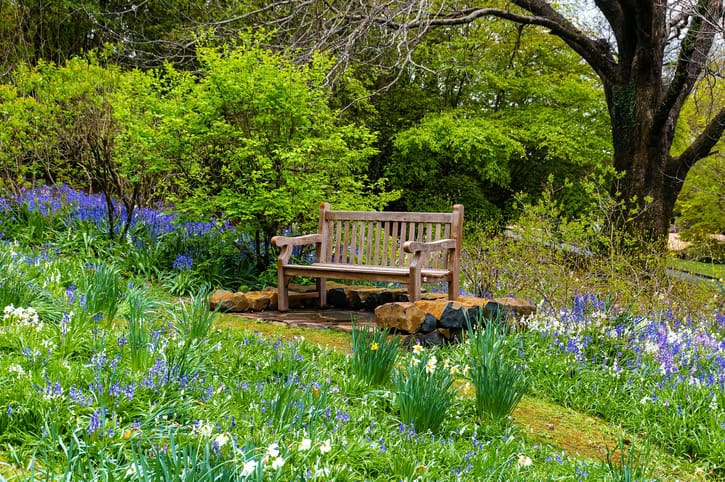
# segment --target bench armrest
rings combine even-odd
[[[277,247],[289,246],[291,247],[310,244],[319,243],[323,240],[320,234],[310,234],[306,235],[292,237],[282,236],[274,236],[271,240],[272,244]]]
[[[446,239],[432,242],[426,242],[408,241],[403,244],[403,250],[408,253],[418,253],[416,252],[427,253],[448,249],[454,249],[458,246],[456,240],[452,239]]]
[[[312,244],[317,244],[322,242],[322,236],[319,234],[308,234],[310,235],[305,235],[293,237],[279,236],[274,236],[271,241],[274,246],[281,248],[278,260],[278,266],[284,265],[288,264],[292,254],[293,247]]]

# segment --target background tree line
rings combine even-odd
[[[514,195],[524,193],[535,199],[552,179],[554,195],[571,217],[587,207],[586,178],[616,180],[614,175],[598,176],[613,165],[610,115],[599,75],[563,42],[545,30],[500,19],[445,25],[418,37],[403,62],[392,41],[378,29],[360,30],[353,50],[345,15],[330,18],[316,34],[307,30],[313,2],[211,2],[166,0],[155,2],[4,2],[0,10],[1,76],[0,115],[8,127],[0,136],[4,188],[13,189],[37,178],[106,193],[131,206],[164,198],[196,213],[221,212],[259,232],[261,254],[268,238],[283,226],[308,222],[318,200],[327,199],[338,205],[445,211],[455,201],[467,205],[467,218],[501,226],[513,216]],[[713,186],[689,188],[679,210],[684,220],[705,216],[687,224],[717,230],[721,203],[702,210],[703,194],[712,196]],[[676,135],[682,151],[696,136],[709,115],[690,101]],[[240,31],[262,24],[270,26],[265,35],[238,37]],[[721,84],[699,90],[701,105]],[[318,37],[319,49],[309,49],[303,33]],[[722,156],[709,158],[704,166],[722,167]],[[693,175],[693,181],[713,180],[708,176]]]

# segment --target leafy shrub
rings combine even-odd
[[[725,264],[725,242],[707,237],[708,238],[693,238],[693,244],[684,249],[681,255],[686,259],[707,263]]]
[[[707,286],[668,276],[666,259],[659,244],[645,245],[616,226],[614,217],[620,208],[607,194],[598,192],[591,186],[589,205],[580,218],[567,218],[563,204],[556,200],[551,188],[537,203],[522,202],[519,218],[503,233],[482,229],[472,233],[465,241],[461,264],[462,284],[465,290],[480,296],[514,296],[533,300],[554,311],[566,307],[575,296],[584,293],[592,293],[609,302],[609,306],[618,309],[627,308],[638,313],[675,307],[683,314],[704,309],[717,308],[718,302],[711,289]]]

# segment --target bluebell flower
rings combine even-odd
[[[193,265],[193,261],[192,257],[184,254],[180,254],[174,261],[172,266],[174,270],[181,271],[190,270]]]
[[[101,430],[105,417],[105,408],[101,407],[92,413],[89,424],[86,430],[88,435],[92,435],[97,432]]]

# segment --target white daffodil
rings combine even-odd
[[[229,440],[229,435],[226,433],[221,433],[216,436],[214,440],[217,446],[219,447],[223,447]]]
[[[257,467],[257,461],[253,460],[250,460],[244,464],[241,475],[244,477],[248,477],[249,476],[255,472]]]
[[[305,451],[310,449],[311,447],[311,441],[309,438],[305,438],[299,443],[298,450],[301,451]]]
[[[278,457],[280,452],[279,444],[275,443],[271,443],[267,448],[266,455],[270,457]]]
[[[199,432],[202,436],[207,437],[211,437],[213,430],[212,426],[209,424],[204,424],[206,425],[202,425],[199,429]]]

